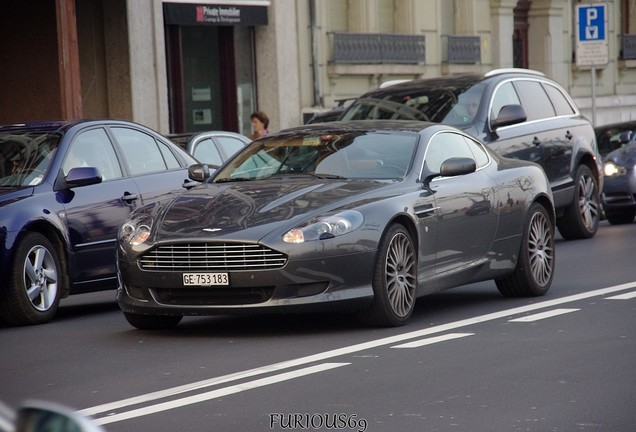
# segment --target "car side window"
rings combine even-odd
[[[575,114],[575,110],[561,90],[554,86],[546,83],[544,83],[544,87],[554,106],[556,110],[556,114],[560,116],[563,115],[571,115]]]
[[[164,158],[164,155],[159,147],[159,143],[151,136],[142,132],[128,128],[122,127],[113,127],[111,129],[123,153],[126,160],[126,164],[131,175],[138,175],[166,170],[168,167]]]
[[[517,89],[525,111],[527,116],[527,121],[538,120],[553,117],[556,115],[553,105],[544,89],[540,83],[536,81],[522,80],[517,80],[514,85]]]
[[[476,162],[477,169],[486,166],[489,162],[489,158],[487,153],[482,144],[475,141],[467,137],[464,137],[472,153],[473,158]]]
[[[198,160],[204,163],[216,165],[221,165],[223,161],[221,156],[215,145],[214,141],[210,138],[207,138],[198,142],[195,147],[193,152],[193,156]]]
[[[122,177],[122,171],[112,144],[104,129],[99,128],[81,132],[73,141],[63,163],[62,168],[63,173],[65,177],[72,168],[84,166],[89,167],[95,167],[99,169],[103,180],[108,180]]]
[[[157,144],[161,152],[165,162],[168,169],[180,168],[182,165],[170,149],[165,143],[158,141]]]
[[[491,119],[496,119],[498,116],[500,111],[504,106],[509,105],[521,105],[521,102],[518,96],[516,91],[511,82],[506,82],[496,89],[492,102],[491,111]]]
[[[426,151],[425,160],[426,166],[430,172],[439,173],[443,162],[448,159],[454,157],[462,157],[475,159],[475,155],[471,149],[468,142],[463,135],[449,132],[443,132],[434,136],[430,141]]]
[[[226,157],[230,157],[243,148],[245,144],[241,140],[231,137],[227,137],[221,136],[216,138],[217,142],[225,156]]]

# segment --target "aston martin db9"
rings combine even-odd
[[[205,182],[179,195],[136,210],[120,228],[118,250],[118,303],[130,325],[144,330],[177,326],[184,315],[200,315],[336,309],[354,312],[367,323],[384,326],[404,325],[414,310],[416,298],[451,287],[491,279],[504,296],[540,296],[550,288],[555,270],[554,240],[555,212],[549,183],[541,167],[531,162],[502,158],[473,137],[451,126],[412,121],[360,122],[353,121],[306,125],[262,137],[244,148],[212,175],[202,163],[189,168],[190,179]]]

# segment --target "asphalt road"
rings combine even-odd
[[[411,321],[403,328],[377,329],[362,327],[348,314],[325,314],[280,316],[187,318],[173,331],[141,332],[129,326],[115,304],[113,292],[76,296],[64,301],[57,320],[44,326],[18,328],[0,327],[0,400],[14,407],[26,399],[50,399],[90,415],[108,431],[266,431],[270,430],[415,431],[603,431],[628,432],[636,429],[636,224],[611,226],[604,222],[596,237],[586,241],[556,242],[557,273],[551,290],[542,298],[508,299],[501,296],[492,282],[469,285],[419,300]]]

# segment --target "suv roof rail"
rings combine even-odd
[[[484,74],[485,77],[489,77],[505,73],[523,73],[533,75],[546,77],[545,73],[538,71],[530,69],[520,68],[501,68],[499,69],[494,69]]]

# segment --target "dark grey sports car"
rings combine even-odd
[[[505,296],[542,296],[551,285],[555,267],[554,243],[555,217],[550,187],[542,169],[533,163],[499,157],[470,135],[450,126],[421,122],[389,121],[376,123],[353,121],[307,125],[263,137],[236,154],[205,183],[175,197],[145,207],[133,213],[120,229],[118,253],[119,276],[118,303],[130,324],[141,329],[175,327],[184,315],[199,315],[312,310],[335,308],[356,311],[365,321],[378,325],[402,325],[412,313],[417,297],[467,283],[492,279]],[[208,176],[205,164],[190,167],[190,178],[202,181]]]

